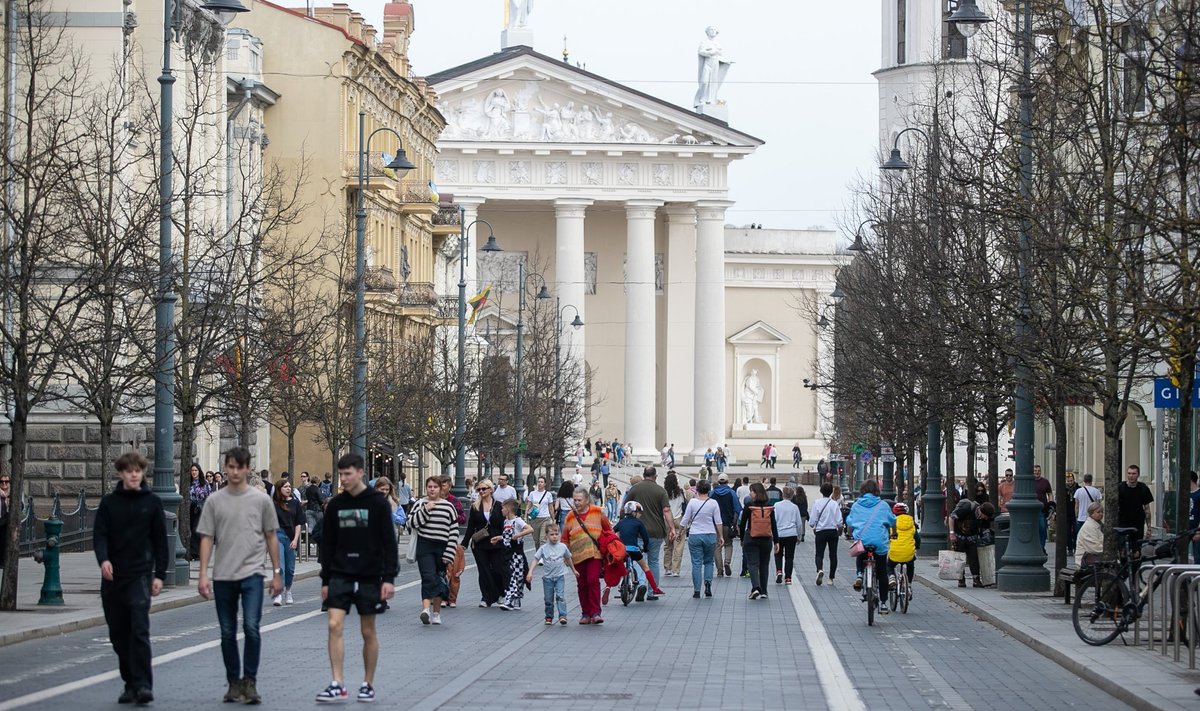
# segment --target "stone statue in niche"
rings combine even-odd
[[[705,29],[706,38],[700,43],[698,50],[698,89],[694,99],[694,107],[697,112],[703,113],[704,107],[718,103],[718,93],[724,81],[729,68],[733,63],[724,57],[723,50],[716,38],[718,31],[716,27],[710,26]]]
[[[598,265],[596,252],[585,252],[584,258],[585,280],[585,285],[584,287],[586,295],[595,295],[597,288],[597,271]]]
[[[751,368],[741,384],[741,400],[743,420],[745,424],[761,423],[759,416],[759,407],[764,397],[764,389],[759,381],[757,368]]]

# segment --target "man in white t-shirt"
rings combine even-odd
[[[1080,529],[1087,518],[1087,509],[1090,503],[1102,500],[1102,493],[1092,485],[1093,479],[1093,474],[1084,474],[1083,479],[1083,485],[1078,488],[1074,495],[1074,503],[1076,512],[1074,530],[1069,540],[1070,545],[1067,555],[1074,555],[1076,538]]]
[[[508,475],[501,472],[498,476],[497,485],[493,494],[493,499],[496,504],[500,504],[507,500],[513,499],[517,499],[517,493],[514,487],[508,485]]]
[[[525,497],[525,519],[531,523],[533,530],[534,546],[535,550],[540,549],[542,545],[545,526],[552,521],[553,512],[552,510],[556,497],[555,493],[547,490],[547,483],[545,477],[538,476],[536,483],[536,490],[527,491]]]
[[[744,506],[746,500],[750,493],[749,481],[749,477],[743,477],[741,485],[737,487],[736,492],[738,498],[738,502]]]

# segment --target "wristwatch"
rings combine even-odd
[[[279,575],[282,573],[282,569],[278,567],[277,567],[273,569],[273,573],[277,575]]]

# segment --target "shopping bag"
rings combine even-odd
[[[964,567],[966,563],[966,558],[965,553],[956,551],[941,550],[938,556],[938,578],[945,580],[956,580],[960,578]]]
[[[984,586],[992,586],[996,584],[996,570],[995,545],[978,546],[979,565],[981,581]]]

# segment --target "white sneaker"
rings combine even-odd
[[[284,595],[284,603],[287,605],[293,605],[294,601],[292,593],[290,590],[287,590]]]
[[[277,607],[283,605],[283,598],[282,594],[273,597],[272,605]]]
[[[442,625],[441,617],[440,613],[431,613],[431,618],[430,623],[433,625]]]
[[[431,614],[429,608],[424,608],[420,614],[420,619],[423,624],[427,625],[431,624]]]

